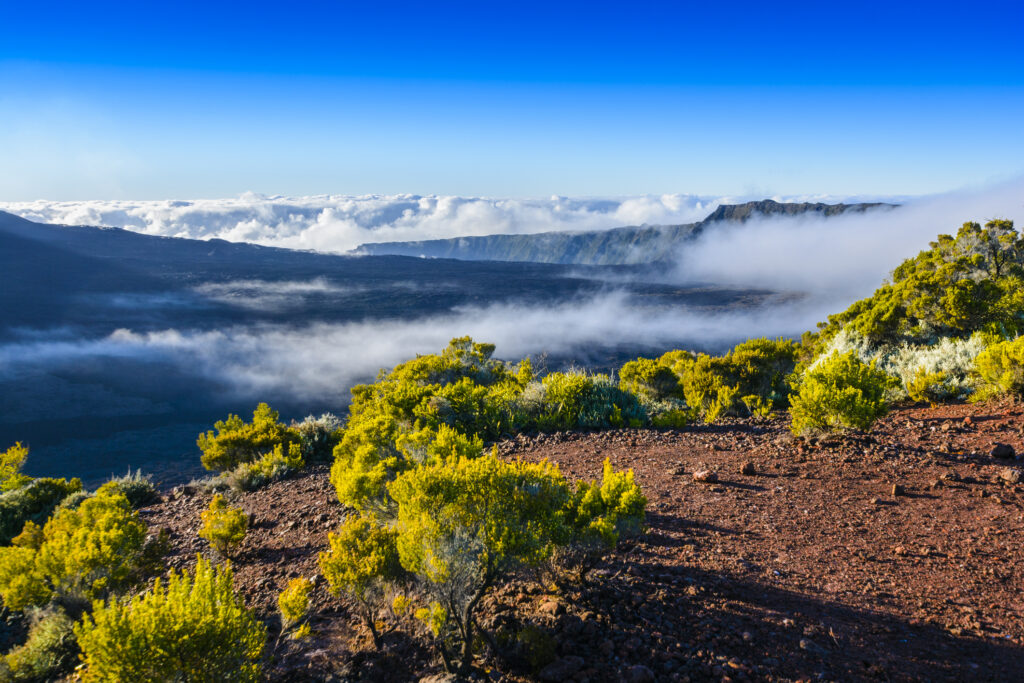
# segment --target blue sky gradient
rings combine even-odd
[[[1024,2],[999,3],[558,3],[249,3],[242,5],[195,3],[8,3],[0,28],[0,200],[231,196],[246,191],[289,194],[424,193],[501,196],[624,195],[647,193],[893,195],[928,193],[1012,177],[1024,171],[1024,51],[1020,50]]]

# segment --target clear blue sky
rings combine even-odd
[[[249,190],[271,194],[432,193],[499,196],[596,195],[683,192],[706,194],[915,194],[984,182],[1024,173],[1024,2],[752,3],[312,2],[272,3],[4,3],[0,25],[0,200],[230,196]]]

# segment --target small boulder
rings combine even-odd
[[[1011,445],[1002,443],[995,443],[990,452],[991,457],[997,459],[1014,459],[1016,455],[1015,449]]]
[[[903,485],[897,484],[893,484],[892,489],[892,496],[895,497],[903,496],[907,493]]]
[[[547,600],[541,604],[539,609],[541,613],[550,616],[555,617],[565,613],[566,610],[564,605],[556,600]]]
[[[718,481],[718,475],[714,471],[708,470],[696,470],[692,476],[694,481],[700,483],[714,483]]]
[[[757,470],[755,464],[752,462],[748,461],[743,463],[740,469],[740,473],[747,476],[753,476],[757,474]]]

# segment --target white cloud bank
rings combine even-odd
[[[812,325],[824,312],[812,301],[798,301],[751,310],[711,313],[679,307],[643,307],[627,295],[618,292],[550,307],[528,307],[506,304],[460,309],[452,313],[413,320],[333,324],[323,323],[300,327],[270,326],[238,326],[215,331],[173,330],[144,333],[121,329],[102,339],[88,341],[40,337],[0,346],[0,368],[22,372],[101,357],[147,359],[174,363],[185,370],[222,381],[242,396],[263,399],[274,395],[337,404],[345,401],[352,383],[371,379],[379,368],[390,367],[417,354],[437,352],[453,337],[467,335],[497,344],[497,356],[512,359],[543,353],[584,358],[587,351],[597,352],[621,345],[673,346],[681,343],[726,346],[752,335],[792,334]]]
[[[509,199],[405,195],[271,197],[247,193],[237,198],[181,201],[67,201],[0,202],[0,209],[37,222],[118,227],[153,235],[248,242],[271,246],[332,252],[350,251],[361,243],[434,239],[478,235],[593,230],[641,224],[681,224],[699,221],[721,204],[739,202],[747,198],[708,197],[680,194],[618,198],[589,198]],[[787,198],[794,201],[828,201],[823,197]]]
[[[997,185],[919,198],[904,202],[898,209],[852,213],[826,218],[810,214],[804,216],[754,219],[742,224],[721,224],[706,232],[696,241],[684,244],[677,254],[674,277],[689,282],[700,281],[722,286],[751,287],[803,292],[812,296],[834,299],[838,305],[834,313],[875,290],[903,259],[916,255],[940,234],[955,234],[960,225],[968,221],[985,222],[994,218],[1013,219],[1019,228],[1024,228],[1024,177]]]

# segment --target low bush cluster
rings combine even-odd
[[[260,660],[266,643],[266,628],[246,607],[234,591],[230,565],[219,569],[200,557],[192,575],[171,571],[166,582],[158,578],[150,591],[132,598],[116,598],[94,604],[93,609],[75,629],[85,666],[83,681],[219,681],[245,683],[261,680]]]
[[[37,478],[19,488],[0,494],[0,545],[8,545],[22,530],[27,522],[39,524],[44,523],[61,502],[69,496],[82,490],[82,485],[79,479],[70,480],[49,478]]]
[[[993,343],[977,355],[975,367],[978,379],[978,389],[977,398],[982,399],[1007,394],[1018,396],[1024,395],[1024,336],[1012,340]]]
[[[865,364],[852,351],[845,354],[835,353],[819,362],[801,378],[797,394],[790,397],[793,433],[800,435],[841,428],[867,430],[876,419],[886,414],[888,406],[885,400],[886,391],[894,382],[893,378],[876,368],[874,364]]]

